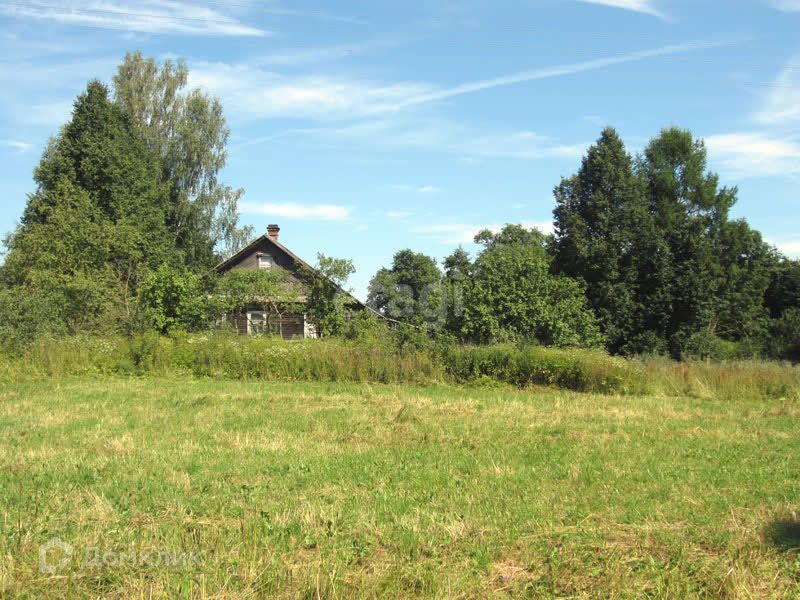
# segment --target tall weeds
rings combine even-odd
[[[224,333],[165,336],[150,334],[128,338],[77,337],[37,341],[17,355],[0,355],[0,380],[15,381],[31,377],[55,377],[92,374],[187,376],[244,379],[425,384],[439,382],[474,384],[497,383],[525,387],[533,385],[551,386],[578,391],[617,394],[642,394],[735,400],[739,398],[774,398],[800,402],[800,367],[774,362],[747,361],[725,362],[675,362],[665,359],[626,359],[610,356],[599,350],[561,349],[516,345],[423,347],[397,346],[381,338],[354,341],[334,338],[289,342],[273,338],[244,338]]]

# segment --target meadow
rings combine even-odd
[[[795,392],[730,396],[711,392],[595,393],[532,386],[482,385],[285,381],[178,376],[95,374],[21,377],[0,381],[0,596],[37,598],[486,597],[559,597],[792,598],[800,595],[800,419]],[[42,563],[41,547],[56,538],[69,546],[51,547]]]

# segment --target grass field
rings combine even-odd
[[[319,598],[439,596],[625,597],[791,598],[800,594],[800,406],[788,399],[727,401],[704,398],[595,395],[549,390],[517,390],[143,378],[66,378],[0,384],[0,595],[29,597],[204,598],[304,597]],[[70,546],[51,547],[41,561],[41,546],[56,537]]]

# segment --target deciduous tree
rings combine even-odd
[[[186,264],[197,271],[210,268],[217,262],[217,249],[227,255],[234,254],[252,235],[252,228],[238,226],[237,204],[244,191],[223,184],[217,179],[226,162],[229,132],[220,102],[197,89],[185,91],[188,79],[188,69],[184,61],[165,60],[160,69],[154,60],[136,52],[127,54],[114,77],[114,99],[116,104],[131,116],[132,122],[149,146],[161,159],[164,178],[171,183],[171,207],[169,223],[175,239],[175,245],[184,252]]]
[[[442,319],[442,305],[441,274],[434,258],[405,248],[394,255],[391,268],[383,268],[378,271],[369,284],[368,305],[386,317],[414,325],[425,325],[431,327],[440,327]]]
[[[547,237],[537,230],[527,230],[517,225],[508,225],[496,235],[487,230],[476,235],[476,241],[484,245],[484,249],[476,259],[472,271],[472,284],[465,293],[464,314],[464,333],[468,339],[481,342],[490,342],[508,340],[523,340],[558,346],[596,346],[603,342],[596,320],[586,302],[583,288],[575,279],[551,274],[551,260],[545,248]]]

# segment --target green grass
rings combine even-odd
[[[510,384],[522,388],[538,384],[582,392],[634,395],[686,396],[736,401],[758,399],[800,402],[800,365],[769,361],[677,362],[665,359],[623,359],[597,349],[565,349],[505,344],[481,346],[430,343],[428,348],[400,347],[385,340],[349,340],[338,338],[292,341],[263,337],[243,337],[220,331],[201,334],[162,336],[152,333],[131,337],[76,336],[59,339],[39,339],[15,352],[0,352],[0,382],[84,375],[142,375],[167,377],[191,375],[201,378],[253,380],[422,385],[447,383],[486,386]]]
[[[83,377],[0,384],[0,596],[148,598],[369,597],[442,596],[791,598],[800,595],[800,521],[797,514],[800,485],[800,406],[790,399],[727,400],[710,398],[595,395],[549,390],[475,389],[439,386],[421,387],[325,383],[277,383],[192,379]],[[56,537],[74,546],[73,560],[57,573],[39,572],[40,544]],[[195,558],[187,564],[140,564],[148,551]],[[80,565],[85,552],[93,549],[122,564]]]

